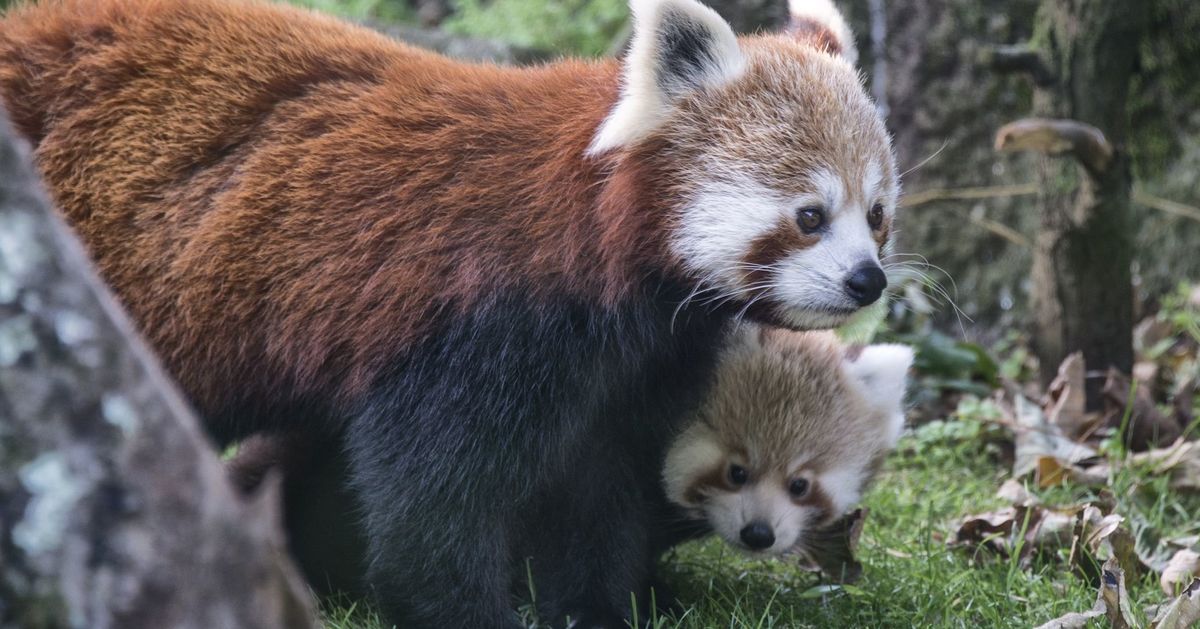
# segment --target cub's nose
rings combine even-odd
[[[845,289],[847,293],[860,307],[869,305],[878,300],[887,285],[887,277],[879,266],[872,263],[867,263],[854,270],[845,281]]]
[[[745,543],[747,547],[753,550],[762,550],[771,547],[775,541],[775,537],[770,526],[760,520],[749,524],[742,529],[740,533],[741,540]]]

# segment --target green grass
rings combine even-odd
[[[1067,612],[1087,610],[1095,600],[1095,587],[1065,567],[1066,549],[1025,569],[1013,561],[946,546],[961,516],[1007,506],[993,495],[1008,474],[973,423],[952,422],[906,437],[864,503],[871,509],[857,555],[864,565],[864,577],[853,587],[832,586],[783,562],[748,561],[715,540],[685,545],[668,555],[662,565],[664,577],[690,609],[678,618],[651,618],[654,627],[706,628],[835,627],[1026,627],[1039,625]],[[1180,497],[1166,488],[1166,480],[1146,477],[1133,470],[1123,470],[1115,476],[1111,490],[1118,502],[1118,512],[1143,521],[1162,534],[1195,533],[1196,522],[1187,514],[1200,512],[1200,499]],[[360,608],[352,613],[344,602],[326,605],[327,626],[336,629],[378,629],[382,626]],[[1163,601],[1155,575],[1128,579],[1132,599],[1137,609]],[[1092,490],[1076,487],[1059,487],[1037,493],[1049,504],[1078,504],[1097,497]]]

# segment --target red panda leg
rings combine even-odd
[[[413,450],[395,449],[400,443],[376,431],[353,431],[348,448],[355,492],[362,506],[363,523],[367,539],[367,584],[385,619],[399,628],[470,627],[514,629],[522,627],[513,608],[510,592],[512,576],[508,541],[510,530],[500,504],[489,504],[456,485],[452,470],[437,462],[414,465],[396,464],[395,456],[414,463],[425,457]],[[451,452],[445,444],[430,444],[431,452]]]
[[[288,547],[312,588],[321,595],[339,593],[360,598],[366,594],[364,578],[365,543],[354,498],[346,484],[348,476],[340,438],[291,431],[257,433],[240,442],[236,455],[225,464],[235,486],[247,494],[257,491],[264,477],[273,471],[282,475],[283,484],[282,499]]]
[[[529,521],[528,528],[532,533],[527,541],[530,547],[525,551],[540,620],[551,622],[553,626],[565,626],[567,619],[579,627],[627,627],[631,616],[631,594],[644,612],[654,566],[650,545],[650,520],[639,479],[630,474],[630,459],[620,448],[627,444],[595,444],[596,451],[608,461],[596,466],[597,456],[578,463],[576,478],[568,485],[570,500],[563,500],[560,494],[550,497]],[[650,477],[656,481],[656,474],[651,470]]]
[[[724,322],[701,317],[681,317],[671,333],[674,304],[644,300],[616,309],[566,304],[531,304],[522,298],[497,296],[490,308],[447,323],[441,334],[398,356],[346,424],[346,446],[352,486],[359,501],[368,542],[368,579],[389,621],[404,627],[518,627],[511,593],[525,581],[524,558],[532,553],[543,566],[558,566],[571,577],[547,604],[565,612],[582,611],[608,623],[629,615],[629,593],[642,590],[652,558],[645,528],[646,494],[638,483],[657,484],[661,457],[658,439],[641,439],[643,426],[670,433],[705,384]]]

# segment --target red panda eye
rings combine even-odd
[[[802,498],[808,493],[810,486],[809,480],[802,478],[796,478],[798,479],[793,479],[789,485],[789,493],[795,498]]]
[[[735,486],[740,486],[745,484],[748,480],[748,471],[743,467],[736,464],[731,464],[729,468],[728,474],[730,482]]]
[[[808,207],[798,210],[797,222],[802,231],[808,234],[815,232],[824,226],[826,221],[825,211],[819,207]]]
[[[876,230],[880,229],[882,225],[884,217],[884,209],[882,204],[876,202],[872,207],[868,213],[868,223],[872,230]]]

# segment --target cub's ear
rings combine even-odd
[[[907,373],[914,361],[914,353],[911,347],[895,344],[869,345],[857,352],[849,352],[845,360],[845,369],[861,394],[874,409],[884,415],[888,424],[886,437],[889,444],[893,446],[903,427],[904,415],[903,403],[907,382]]]
[[[858,55],[853,36],[844,18],[831,0],[789,0],[789,24],[787,30],[796,38],[824,51],[841,56],[853,65],[857,63]]]
[[[699,88],[722,84],[739,76],[744,68],[745,61],[732,28],[716,12],[694,0],[630,0],[635,32],[623,68],[623,86],[620,100],[596,133],[588,152],[596,154],[631,144],[645,137],[659,126],[678,97]]]
[[[691,508],[699,506],[690,492],[694,483],[718,464],[724,460],[725,454],[714,431],[701,421],[695,421],[674,440],[665,458],[662,471],[662,478],[668,499],[680,507]]]

